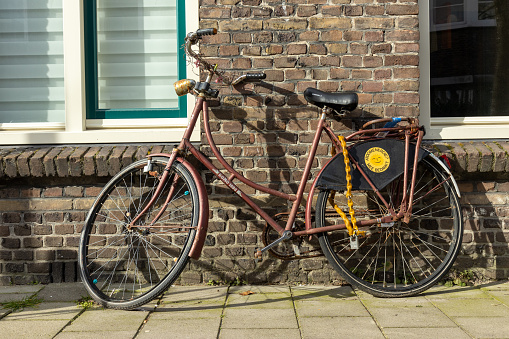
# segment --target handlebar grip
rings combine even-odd
[[[204,29],[200,29],[196,31],[196,35],[199,37],[207,35],[213,35],[217,34],[217,29],[215,28],[208,28]]]
[[[266,78],[266,74],[264,73],[255,73],[253,74],[246,74],[246,79],[247,81],[258,80],[262,80]]]

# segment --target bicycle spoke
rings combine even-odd
[[[89,278],[84,281],[87,287],[93,290],[97,298],[106,302],[119,302],[128,305],[139,299],[139,303],[146,298],[154,298],[147,294],[153,290],[161,291],[179,275],[188,259],[187,254],[190,250],[196,232],[197,224],[198,200],[195,187],[189,185],[191,176],[182,172],[177,173],[174,168],[165,182],[160,182],[159,177],[156,173],[163,173],[167,164],[157,160],[152,162],[154,171],[143,172],[144,164],[131,166],[102,192],[98,201],[86,222],[86,241],[84,249],[84,268]],[[130,225],[134,219],[138,219],[135,225]],[[144,211],[143,216],[138,215]]]
[[[458,201],[453,195],[454,193],[446,183],[451,175],[442,173],[442,169],[425,160],[417,168],[412,213],[408,224],[404,223],[402,218],[385,224],[379,223],[368,228],[357,250],[351,250],[349,233],[345,228],[329,232],[320,237],[320,243],[324,252],[332,258],[331,264],[357,286],[384,296],[388,295],[411,294],[427,286],[428,282],[435,282],[450,267],[459,248],[457,244],[461,237],[458,233],[462,226],[459,214]],[[403,175],[376,193],[368,190],[355,192],[357,207],[354,203],[357,221],[371,222],[389,215],[389,208],[399,214],[403,196]],[[328,191],[320,193],[317,205],[317,222],[322,226],[336,225],[338,216],[331,213],[323,213],[324,205],[328,205]],[[337,194],[334,203],[348,215],[348,207],[341,195]],[[413,167],[407,177],[412,178]],[[409,183],[407,195],[412,187]]]

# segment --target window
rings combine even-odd
[[[429,128],[431,138],[502,138],[507,137],[503,127],[509,127],[509,98],[506,94],[509,90],[507,63],[509,59],[509,31],[500,29],[505,24],[499,20],[509,20],[503,16],[498,16],[497,0],[432,0],[420,3],[421,43],[421,119]]]
[[[31,122],[56,123],[64,121],[64,87],[62,0],[54,1],[4,0],[0,2],[0,123],[16,123]]]
[[[182,48],[186,34],[185,27],[184,2],[175,0],[157,1],[141,1],[95,0],[87,2],[86,20],[87,42],[87,73],[90,77],[87,89],[87,117],[92,119],[117,118],[129,118],[182,117],[181,112],[185,112],[186,98],[178,98],[174,91],[169,90],[169,85],[185,76],[185,62]]]
[[[1,0],[0,8],[0,145],[33,144],[124,143],[157,142],[169,142],[179,140],[187,124],[187,118],[194,103],[194,97],[179,98],[174,94],[172,83],[179,78],[194,76],[186,64],[181,47],[185,33],[198,29],[198,1],[169,0]],[[199,140],[199,133],[195,133],[192,140]]]

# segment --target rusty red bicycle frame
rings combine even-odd
[[[229,165],[220,153],[214,141],[210,130],[208,104],[206,98],[202,96],[198,96],[187,128],[179,145],[169,154],[158,153],[149,155],[149,158],[159,156],[170,157],[166,169],[160,178],[160,182],[153,198],[154,202],[169,178],[169,170],[174,162],[180,157],[190,153],[259,215],[273,228],[281,235],[286,231],[291,230],[303,198],[306,185],[309,180],[302,180],[299,184],[296,194],[290,195],[258,184],[246,178]],[[388,222],[403,218],[410,218],[417,163],[418,152],[415,152],[410,190],[410,194],[406,195],[409,166],[409,148],[410,140],[414,139],[417,133],[416,150],[420,147],[423,135],[422,130],[416,130],[414,123],[408,126],[373,129],[369,130],[369,136],[364,129],[353,133],[345,138],[348,141],[374,140],[373,134],[398,131],[405,131],[405,159],[404,176],[405,186],[404,195],[399,211],[394,211],[390,205],[377,190],[375,186],[350,155],[350,159],[390,212],[387,216],[371,220],[358,221],[357,225],[361,227]],[[278,223],[261,208],[232,181],[236,179],[259,191],[291,201],[293,203],[285,228],[281,227]],[[326,109],[322,111],[306,164],[302,175],[303,179],[309,177],[322,133],[325,132],[338,152],[341,152],[341,146],[336,136],[325,119],[326,114],[331,112]],[[202,153],[191,144],[190,138],[201,114],[203,114],[204,128],[207,141],[214,155],[224,169],[229,173],[229,178],[224,174]],[[312,228],[312,194],[315,190],[316,178],[309,192],[305,210],[305,230],[293,232],[293,236],[303,236],[347,228],[344,224],[335,225],[319,228]],[[153,201],[150,201],[142,212],[130,223],[130,227],[134,227],[135,222],[152,206]],[[171,200],[172,190],[169,191],[166,201]],[[152,220],[152,224],[156,222],[162,212]],[[383,121],[386,119],[380,119],[375,122]],[[204,239],[204,235],[197,237]]]

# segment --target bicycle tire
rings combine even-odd
[[[448,173],[431,157],[427,157],[418,164],[412,217],[408,225],[400,221],[393,224],[366,226],[358,229],[366,232],[365,237],[358,236],[358,250],[352,245],[347,229],[319,234],[320,246],[330,264],[352,286],[378,297],[404,297],[418,294],[439,282],[452,266],[460,250],[462,241],[463,225],[458,197]],[[388,211],[373,191],[353,191],[353,196],[355,213],[357,220],[377,218],[388,215]],[[316,219],[317,227],[343,223],[342,219],[331,207],[328,201],[331,190],[323,190],[319,193],[316,205]],[[403,174],[380,191],[382,195],[396,212],[398,209],[403,188]],[[345,196],[337,194],[334,202],[348,215],[348,209]],[[409,181],[413,171],[410,169]]]
[[[151,208],[136,222],[135,227],[127,228],[155,194],[160,178],[168,161],[167,157],[156,157],[151,159],[151,168],[146,167],[149,159],[144,159],[131,164],[112,178],[101,191],[88,213],[80,239],[79,256],[79,268],[81,279],[89,293],[96,302],[107,308],[128,310],[136,308],[151,301],[165,291],[178,277],[186,265],[196,232],[195,226],[199,215],[199,202],[197,186],[187,168],[177,161],[173,164],[167,181]],[[150,225],[163,206],[172,186],[175,192],[160,218],[154,223]]]

